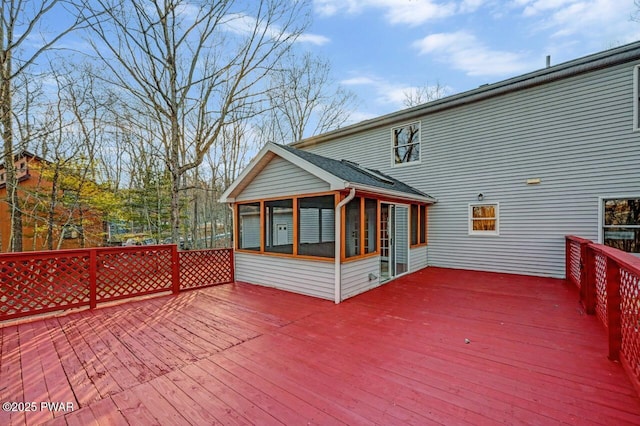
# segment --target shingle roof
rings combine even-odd
[[[386,190],[390,190],[425,197],[434,198],[429,195],[377,170],[366,168],[350,161],[344,160],[337,160],[284,145],[277,145],[280,147],[308,162],[323,169],[341,179],[351,183],[365,185]]]

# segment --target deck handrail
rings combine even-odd
[[[167,245],[97,248],[12,253],[0,254],[0,321],[86,306],[92,309],[101,303],[164,292],[178,293],[187,290],[234,281],[233,249],[218,249],[178,251],[176,244]]]
[[[606,328],[608,335],[608,358],[613,361],[620,361],[640,395],[640,259],[623,251],[574,236],[566,236],[566,278],[579,288],[580,300],[587,314],[596,315]],[[576,268],[581,272],[577,275]]]

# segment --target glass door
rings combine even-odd
[[[408,225],[408,207],[401,205],[381,203],[380,228],[380,281],[384,282],[404,273],[408,272],[409,240]]]
[[[388,281],[393,275],[393,270],[394,263],[391,258],[392,252],[393,233],[392,231],[394,227],[393,222],[393,205],[383,203],[381,204],[380,227],[380,282]]]
[[[408,225],[409,223],[408,206],[395,205],[395,218],[394,222],[395,228],[395,235],[393,248],[394,252],[393,260],[395,264],[394,271],[394,276],[398,276],[408,272],[409,252],[409,230]]]

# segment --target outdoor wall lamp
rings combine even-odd
[[[481,193],[480,192],[477,196],[477,200],[479,201],[483,201],[484,197],[485,196]]]

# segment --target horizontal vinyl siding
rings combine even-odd
[[[391,168],[390,126],[310,147],[309,151],[336,158],[345,158],[385,172],[437,198],[439,203],[429,207],[429,264],[435,266],[564,277],[564,235],[575,234],[591,239],[598,239],[598,196],[640,193],[640,133],[632,131],[633,117],[633,62],[426,115],[421,120],[421,164]],[[468,203],[477,202],[478,193],[484,194],[484,202],[500,202],[500,236],[468,236]],[[541,178],[539,185],[526,185],[527,178]]]
[[[273,256],[235,252],[235,277],[237,281],[266,286],[325,299],[334,300],[334,262],[315,261],[300,259],[290,259]]]
[[[236,199],[242,201],[262,199],[275,197],[307,194],[317,192],[329,191],[329,184],[320,179],[297,166],[279,157],[274,157],[269,163],[242,192]]]
[[[426,267],[428,258],[427,257],[427,246],[418,246],[410,249],[410,272],[415,272]]]
[[[360,260],[342,264],[342,298],[343,300],[379,286],[379,270],[380,260],[378,256],[374,256]],[[369,274],[374,274],[376,278],[369,281]]]

